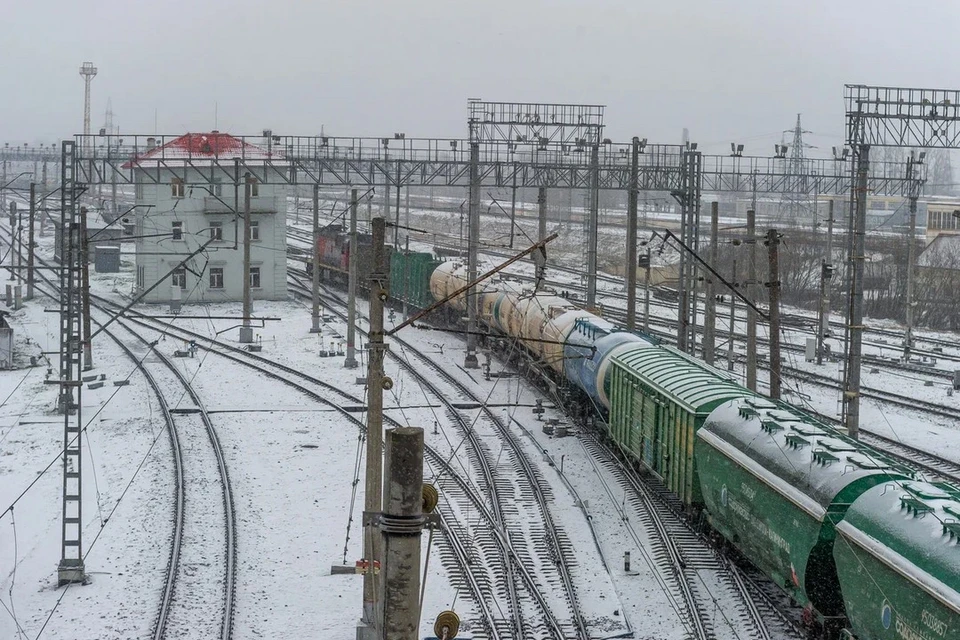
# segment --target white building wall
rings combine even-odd
[[[211,222],[221,223],[222,240],[212,242],[202,251],[186,262],[186,286],[180,289],[183,303],[241,301],[243,294],[243,220],[234,215],[234,184],[223,184],[217,200],[209,191],[216,191],[196,169],[188,170],[182,197],[175,197],[171,182],[174,174],[166,169],[160,172],[160,183],[155,183],[157,172],[155,168],[148,179],[142,174],[137,176],[136,243],[137,287],[141,293],[163,278],[163,282],[144,296],[144,302],[165,303],[172,299],[172,277],[168,275],[177,265],[209,240]],[[260,287],[252,289],[253,299],[277,300],[286,299],[286,188],[278,185],[258,185],[259,194],[251,199],[251,221],[259,226],[259,238],[251,243],[251,267],[260,267]],[[223,288],[211,288],[210,269],[223,269]],[[174,240],[174,222],[181,224],[182,238]],[[238,207],[242,217],[244,202],[241,186]]]

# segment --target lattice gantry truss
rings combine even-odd
[[[268,139],[261,136],[234,136],[244,142],[237,153],[215,156],[200,153],[164,152],[163,144],[180,136],[90,136],[92,144],[85,144],[84,136],[76,136],[78,184],[132,183],[136,172],[145,181],[169,179],[170,171],[187,181],[218,180],[228,183],[239,182],[246,171],[265,184],[377,187],[382,186],[470,186],[470,142],[462,139],[366,138],[311,136],[270,136],[267,154]],[[592,167],[589,149],[578,151],[576,145],[550,144],[546,150],[519,144],[511,150],[505,144],[481,145],[478,174],[481,188],[510,186],[590,189],[593,171],[598,171],[600,190],[627,190],[631,187],[630,143],[600,143],[597,165]],[[701,166],[701,192],[736,192],[781,193],[791,176],[786,159],[762,157],[736,157],[704,154]],[[637,188],[642,191],[673,191],[681,189],[682,145],[646,144],[640,154]],[[852,160],[806,159],[805,176],[808,190],[824,195],[849,193]],[[874,194],[902,195],[909,192],[905,163],[872,163],[868,190]],[[150,155],[150,162],[138,162],[154,146],[161,150]]]
[[[471,99],[468,103],[468,124],[472,139],[483,144],[530,144],[545,152],[550,146],[556,146],[563,150],[582,148],[602,143],[604,105],[489,102]]]
[[[857,85],[845,85],[845,102],[847,121],[847,140],[849,144],[861,144],[865,145],[955,149],[960,147],[960,90],[903,88]]]

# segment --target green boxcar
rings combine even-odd
[[[711,525],[802,605],[810,604],[818,613],[838,625],[845,613],[832,552],[838,523],[851,503],[877,484],[908,480],[905,474],[867,448],[828,427],[784,409],[760,396],[726,403],[712,412],[696,435],[696,455],[703,498]]]
[[[883,485],[872,488],[855,501],[838,527],[839,536],[833,552],[847,610],[854,636],[860,640],[912,639],[960,639],[960,489],[917,482]]]
[[[394,251],[391,256],[391,297],[420,309],[425,308],[434,302],[430,289],[430,276],[436,268],[443,261],[434,257],[433,253],[421,252],[414,252]]]
[[[700,505],[701,501],[694,460],[694,435],[710,412],[719,405],[731,399],[752,396],[751,392],[735,384],[723,373],[671,347],[641,345],[614,357],[610,379],[610,394],[611,410],[609,420],[610,436],[628,456],[639,461],[657,476],[688,505]]]

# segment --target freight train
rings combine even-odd
[[[656,476],[726,545],[732,546],[800,604],[811,634],[847,640],[960,639],[960,486],[926,481],[916,473],[803,410],[756,394],[738,384],[730,375],[644,334],[626,331],[550,292],[525,290],[521,284],[502,279],[478,286],[479,318],[489,332],[488,344],[522,352],[525,363],[564,400],[564,407],[594,422],[631,462]],[[446,297],[467,283],[466,266],[455,261],[441,262],[425,252],[394,252],[391,257],[391,296],[421,308]],[[468,303],[463,294],[449,299],[449,319],[461,319]]]

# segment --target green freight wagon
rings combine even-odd
[[[839,536],[833,552],[853,636],[859,640],[912,639],[960,639],[960,494],[958,488],[918,482],[879,485],[862,494],[853,504],[838,527]]]
[[[431,253],[406,251],[394,251],[391,256],[391,297],[419,309],[426,308],[435,301],[430,291],[430,277],[433,272],[442,262]]]
[[[609,392],[610,403],[609,434],[625,454],[641,463],[658,477],[689,506],[702,504],[694,457],[694,435],[714,408],[734,398],[748,397],[756,395],[733,382],[727,375],[671,347],[665,346],[639,345],[614,357]]]
[[[836,628],[843,624],[844,608],[833,555],[836,526],[856,498],[876,485],[909,480],[906,469],[894,468],[889,461],[832,428],[784,409],[769,400],[758,397],[728,402],[714,410],[697,433],[695,449],[703,499],[710,524],[792,597],[828,626]]]

